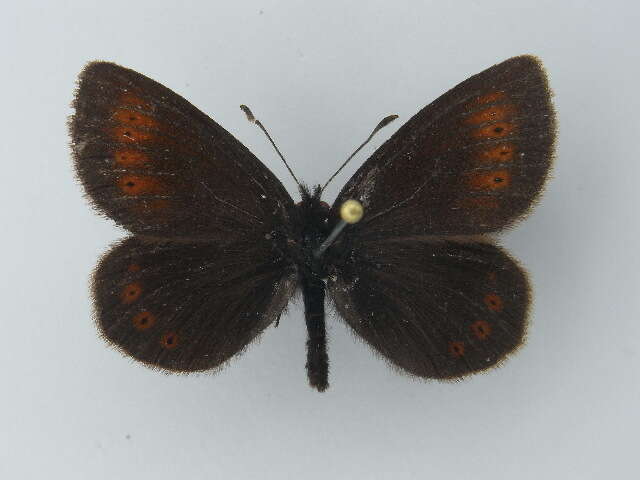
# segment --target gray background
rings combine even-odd
[[[262,2],[67,2],[4,4],[0,21],[2,61],[1,159],[3,168],[0,208],[5,229],[1,242],[2,345],[0,349],[0,478],[127,479],[310,479],[519,478],[597,479],[636,475],[639,416],[638,220],[639,181],[638,8],[635,2],[390,2]],[[106,347],[95,332],[88,295],[88,278],[100,253],[125,233],[91,211],[73,177],[65,124],[77,74],[88,59],[108,59],[138,70],[172,88],[219,121],[262,159],[294,193],[294,184],[260,132],[246,121],[237,105],[247,102],[268,126],[300,177],[309,182],[323,182],[384,115],[397,112],[402,119],[383,131],[327,191],[329,202],[362,161],[412,114],[463,79],[515,54],[539,54],[548,69],[559,117],[558,159],[542,202],[528,220],[503,236],[503,242],[529,269],[536,293],[528,344],[502,368],[458,384],[421,383],[396,374],[351,335],[338,318],[329,318],[332,389],[321,396],[307,386],[304,368],[305,331],[298,302],[276,329],[268,329],[260,342],[218,375],[168,376],[145,369]]]

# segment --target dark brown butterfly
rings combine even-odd
[[[143,75],[111,63],[91,62],[81,73],[70,126],[76,170],[94,207],[134,234],[113,247],[99,262],[92,283],[98,325],[105,340],[146,365],[180,373],[215,369],[246,348],[268,326],[277,321],[295,290],[302,289],[309,337],[307,367],[310,384],[322,392],[329,385],[325,329],[325,291],[346,323],[389,362],[407,373],[423,378],[454,379],[495,366],[523,342],[530,296],[526,274],[509,255],[483,235],[506,228],[525,215],[543,187],[553,154],[554,116],[544,70],[536,57],[519,55],[466,80],[420,111],[372,155],[348,182],[331,208],[320,200],[321,188],[300,187],[302,202],[295,204],[278,179],[246,148],[218,124],[175,93]],[[352,199],[360,202],[365,214],[359,223],[347,225],[340,215]]]

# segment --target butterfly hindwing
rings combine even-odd
[[[235,237],[260,236],[272,230],[272,224],[286,222],[292,205],[290,197],[280,182],[251,152],[219,125],[180,96],[156,82],[132,70],[108,62],[92,62],[81,73],[74,103],[75,115],[69,120],[76,170],[92,203],[100,210],[134,233],[163,237],[217,238],[225,241]]]
[[[365,210],[365,217],[355,230],[371,238],[430,234],[441,235],[460,235],[486,233],[504,228],[525,214],[540,192],[547,175],[551,161],[555,130],[554,116],[546,76],[539,61],[530,55],[512,58],[469,78],[424,108],[402,127],[366,161],[342,190],[334,205],[334,213],[344,201],[352,198],[361,201]]]
[[[355,332],[392,364],[413,375],[424,378],[453,379],[494,366],[521,345],[525,333],[529,296],[528,282],[522,269],[500,248],[487,243],[460,243],[437,239],[428,242],[408,239],[364,243],[329,275],[328,288],[339,314]]]
[[[151,366],[171,371],[185,372],[214,369],[242,350],[281,314],[295,287],[295,276],[285,262],[271,254],[269,243],[239,243],[222,247],[210,242],[191,243],[168,241],[147,241],[130,236],[108,252],[97,267],[93,281],[93,293],[98,326],[106,340],[134,358]]]

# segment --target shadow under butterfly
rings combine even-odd
[[[319,198],[323,189],[300,186],[301,202],[295,204],[278,179],[245,147],[217,123],[175,93],[143,75],[109,62],[92,62],[81,72],[70,128],[76,171],[94,207],[134,234],[115,245],[101,260],[93,277],[93,296],[98,324],[104,338],[126,354],[150,366],[180,373],[215,369],[246,348],[268,326],[277,321],[296,289],[302,289],[308,334],[306,366],[310,384],[321,392],[328,387],[328,361],[325,330],[325,293],[345,322],[384,358],[403,371],[421,378],[454,379],[495,366],[523,343],[530,296],[525,271],[485,235],[506,228],[525,215],[541,191],[551,163],[555,133],[554,115],[545,73],[534,56],[518,56],[494,66],[461,83],[416,114],[370,157],[345,185],[331,208]],[[396,117],[391,115],[374,132]]]

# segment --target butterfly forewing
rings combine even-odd
[[[466,80],[423,109],[394,134],[356,173],[341,191],[334,206],[335,211],[346,199],[355,198],[363,203],[367,215],[354,231],[369,237],[397,237],[428,234],[447,235],[474,234],[496,231],[509,225],[526,213],[541,190],[550,165],[555,132],[554,116],[545,74],[539,61],[533,56],[519,56],[494,66]]]
[[[236,353],[240,352],[270,324],[278,318],[289,299],[295,284],[295,274],[285,261],[274,257],[265,239],[260,245],[242,244],[228,245],[224,248],[209,242],[196,243],[145,241],[132,237],[115,246],[101,261],[94,275],[93,292],[99,328],[106,339],[132,357],[149,365],[167,370],[184,372],[212,369],[222,364]]]
[[[448,379],[456,378],[494,366],[522,343],[530,294],[525,274],[506,253],[493,245],[481,243],[463,244],[440,240],[429,242],[406,239],[365,243],[329,275],[328,287],[339,313],[352,329],[392,364],[413,375],[425,378]]]
[[[81,74],[74,104],[75,113],[70,122],[70,126],[76,169],[88,195],[95,206],[132,232],[162,237],[205,237],[227,241],[233,238],[263,235],[273,229],[273,224],[287,224],[292,202],[279,180],[246,148],[215,122],[177,94],[141,74],[111,63],[95,62],[88,65]]]

